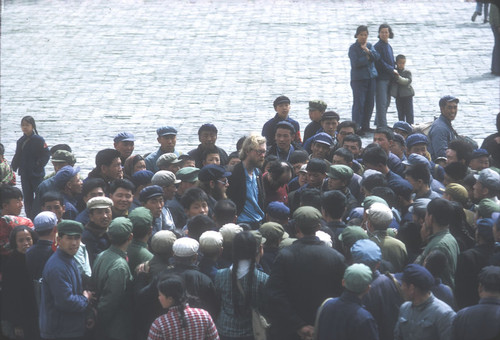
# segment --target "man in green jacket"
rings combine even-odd
[[[123,217],[117,217],[109,226],[108,233],[111,243],[110,247],[99,255],[94,264],[92,272],[98,298],[97,313],[96,338],[101,339],[132,340],[134,336],[133,321],[133,307],[132,276],[126,259],[127,257],[126,251],[133,238],[132,230],[133,228],[132,222],[127,218]]]

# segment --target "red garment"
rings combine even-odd
[[[28,218],[17,216],[8,215],[0,216],[0,255],[8,255],[11,251],[9,245],[9,236],[13,228],[19,225],[27,226],[32,229],[34,228],[33,222]]]
[[[187,305],[184,311],[184,318],[186,322],[186,327],[182,328],[179,316],[179,307],[177,306],[170,308],[167,313],[157,318],[151,326],[150,331],[148,336],[148,340],[165,340],[169,339],[174,340],[219,340],[219,336],[215,325],[209,313],[202,309],[196,308],[192,308]]]
[[[281,186],[274,190],[271,187],[269,181],[268,176],[271,176],[267,172],[263,175],[263,179],[265,194],[265,206],[267,209],[267,206],[270,202],[277,201],[281,202],[288,206],[288,184],[285,184]]]

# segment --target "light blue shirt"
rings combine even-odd
[[[264,217],[264,213],[260,207],[258,203],[258,186],[256,176],[258,170],[254,169],[252,176],[249,175],[246,169],[244,169],[246,177],[246,201],[242,211],[237,220],[238,223],[249,223],[257,222],[261,221]]]

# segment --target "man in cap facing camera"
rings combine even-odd
[[[208,123],[201,126],[198,131],[198,135],[200,143],[198,147],[188,152],[188,155],[192,157],[195,161],[196,167],[200,169],[203,165],[203,151],[209,149],[216,149],[219,155],[220,161],[220,165],[225,166],[228,161],[228,156],[226,152],[221,148],[215,145],[217,138],[218,131],[215,125]]]
[[[318,324],[316,331],[318,340],[337,339],[355,340],[362,339],[378,339],[378,329],[376,321],[370,313],[366,310],[362,304],[361,299],[370,289],[370,285],[372,281],[372,270],[364,264],[357,263],[350,266],[346,269],[343,277],[342,284],[346,289],[339,298],[328,298],[319,309]]]
[[[427,269],[417,264],[410,264],[403,270],[401,289],[403,296],[407,301],[401,306],[398,319],[394,332],[394,340],[412,339],[419,340],[437,339],[441,340],[446,339],[451,339],[451,328],[455,313],[447,304],[434,297],[431,291],[435,279]]]
[[[129,132],[120,132],[113,139],[114,143],[114,147],[120,154],[121,164],[125,164],[125,160],[132,154],[134,150],[134,146],[135,138],[133,134]]]
[[[161,155],[156,162],[156,167],[157,165],[158,170],[164,170],[169,171],[175,174],[180,168],[180,166],[183,161],[179,159],[175,153],[168,153]]]
[[[309,117],[311,121],[306,127],[304,131],[304,141],[305,141],[317,133],[321,128],[321,120],[322,116],[326,110],[327,105],[324,101],[318,100],[309,101],[308,109],[309,111]]]
[[[439,101],[439,105],[441,112],[439,118],[435,120],[431,126],[428,134],[429,140],[429,151],[434,161],[438,157],[446,157],[446,151],[449,142],[457,138],[458,137],[457,133],[452,126],[452,122],[457,116],[459,99],[451,95],[445,95]]]
[[[176,143],[177,130],[170,126],[164,126],[156,129],[157,136],[157,140],[160,146],[156,151],[152,152],[145,158],[146,168],[152,172],[156,172],[159,170],[156,165],[157,160],[162,154],[169,153],[173,153],[178,156],[181,154],[175,149]]]
[[[268,146],[271,146],[275,144],[275,139],[276,127],[278,123],[282,121],[286,121],[293,125],[295,131],[295,135],[293,139],[300,144],[302,143],[300,135],[300,127],[298,122],[289,117],[290,105],[290,99],[282,94],[274,100],[273,105],[276,115],[265,123],[262,129],[262,134],[266,139]]]
[[[81,235],[83,231],[83,225],[77,221],[65,220],[57,224],[58,237],[57,235],[58,248],[55,253],[51,256],[44,267],[41,293],[40,310],[40,336],[45,339],[54,339],[83,338],[86,330],[86,318],[90,303],[93,298],[93,293],[83,290],[81,275],[74,257],[79,250]]]
[[[213,211],[216,203],[220,200],[227,199],[226,191],[229,185],[228,178],[232,173],[225,170],[222,166],[214,164],[210,164],[203,167],[200,171],[198,175],[198,179],[200,182],[199,186],[207,195],[209,199],[207,203],[208,203],[210,212],[209,215],[213,215]]]
[[[99,297],[97,308],[97,314],[96,337],[100,339],[105,339],[128,340],[134,339],[133,305],[132,286],[132,275],[126,259],[127,257],[126,251],[133,238],[132,230],[133,228],[132,222],[127,218],[123,217],[118,217],[112,221],[108,229],[108,233],[111,243],[110,248],[104,251],[96,260],[92,269],[92,279],[95,284],[96,292]]]
[[[266,294],[268,301],[268,315],[271,322],[270,335],[272,339],[281,339],[285,340],[311,338],[314,331],[314,322],[317,309],[327,297],[339,296],[342,290],[342,278],[345,269],[344,258],[338,251],[324,245],[315,235],[319,229],[322,215],[317,209],[309,206],[304,206],[297,209],[293,215],[296,223],[298,240],[288,247],[283,248],[274,261],[266,288]],[[304,289],[304,287],[314,287],[314,289]]]
[[[88,200],[87,205],[90,220],[86,225],[82,235],[82,241],[86,246],[89,256],[91,266],[92,266],[98,254],[109,248],[110,242],[107,233],[107,231],[112,219],[112,211],[113,201],[106,197],[95,197]]]

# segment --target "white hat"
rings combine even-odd
[[[195,239],[187,237],[183,237],[183,238],[178,239],[174,242],[173,247],[173,251],[175,256],[180,257],[190,257],[196,254],[199,248],[199,243]]]
[[[172,247],[174,243],[177,238],[175,234],[171,231],[167,230],[163,230],[156,232],[153,236],[151,240],[151,248],[154,254],[162,254],[171,253]]]
[[[219,251],[222,248],[223,244],[223,237],[221,233],[219,232],[213,231],[209,230],[211,231],[206,231],[199,236],[199,241],[200,251],[203,253],[207,252],[212,253],[215,251]]]
[[[317,237],[329,247],[331,248],[333,245],[331,236],[325,232],[318,230],[315,235]]]
[[[243,228],[240,226],[236,224],[232,223],[228,223],[223,226],[219,229],[219,231],[222,235],[225,243],[232,243],[234,238],[236,234],[242,232]]]
[[[368,220],[375,226],[385,226],[386,229],[389,226],[393,219],[393,214],[390,208],[386,205],[382,203],[377,202],[372,204],[366,212],[368,216]]]

